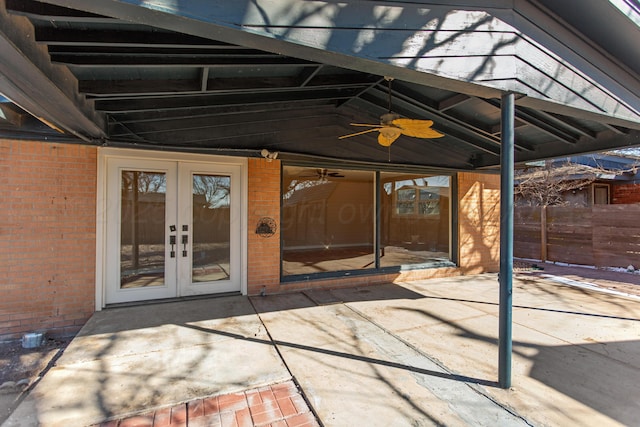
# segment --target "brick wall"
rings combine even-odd
[[[611,204],[627,204],[640,203],[640,184],[617,184],[611,186]]]
[[[33,142],[0,140],[0,199],[3,205],[0,214],[0,341],[18,338],[25,332],[42,331],[51,336],[69,335],[77,332],[94,311],[95,277],[95,248],[96,148],[87,146]]]
[[[500,217],[500,179],[499,175],[471,173],[459,173],[458,178],[459,224],[459,264],[462,271],[466,274],[470,274],[499,271]]]

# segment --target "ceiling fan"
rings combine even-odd
[[[319,180],[325,180],[329,177],[336,178],[343,178],[344,175],[337,172],[329,172],[329,170],[325,168],[317,168],[308,175],[300,175],[299,178],[313,178]]]
[[[385,80],[388,82],[389,112],[381,116],[380,120],[380,124],[369,124],[351,123],[352,126],[369,127],[370,129],[346,135],[340,136],[339,139],[347,138],[375,131],[379,131],[378,140],[380,145],[388,147],[402,134],[408,136],[420,138],[439,138],[445,135],[431,128],[433,124],[433,120],[424,120],[403,118],[397,114],[391,112],[391,82],[393,78],[384,76]]]

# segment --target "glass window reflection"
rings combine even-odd
[[[358,171],[334,169],[294,167],[285,167],[283,174],[283,198],[281,230],[283,249],[282,270],[284,275],[309,274],[336,271],[367,269],[374,267],[374,227],[374,173],[370,171]]]
[[[291,276],[362,270],[390,267],[425,267],[439,265],[450,265],[450,218],[451,177],[442,175],[411,174],[392,172],[380,172],[380,182],[376,182],[374,171],[352,170],[283,166],[283,179],[281,235],[282,239],[282,276]],[[376,218],[375,186],[380,188],[380,216]],[[375,229],[379,229],[380,249],[376,257]]]

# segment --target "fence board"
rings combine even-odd
[[[590,245],[582,245],[568,246],[564,244],[557,245],[550,242],[547,249],[547,259],[554,261],[574,264],[593,265],[594,263],[594,258]]]
[[[593,226],[612,226],[638,229],[639,225],[638,221],[640,218],[640,204],[631,204],[627,205],[597,205],[593,207]]]
[[[631,264],[640,268],[640,203],[632,205],[597,205],[590,208],[557,206],[547,208],[547,259],[552,261],[601,266],[625,267]],[[516,206],[514,213],[518,220],[514,227],[514,254],[519,257],[540,259],[541,245],[540,208]]]
[[[514,243],[514,256],[519,258],[536,259],[540,258],[541,245],[538,242],[537,244],[533,243],[519,242],[516,246]]]
[[[640,240],[640,225],[633,228],[626,227],[608,226],[598,226],[593,228],[594,240],[597,238],[606,238],[623,239],[627,239],[630,241]],[[640,221],[640,216],[639,218],[635,221]]]
[[[540,259],[541,249],[541,229],[540,225],[541,213],[541,207],[519,206],[514,209],[514,256],[519,258]]]
[[[640,264],[640,257],[636,254],[630,254],[628,255],[617,252],[616,253],[610,252],[594,251],[594,265],[601,267],[616,267],[625,268],[630,265],[634,265],[634,268],[639,268]]]

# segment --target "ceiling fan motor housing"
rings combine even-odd
[[[394,119],[395,120],[400,118],[402,117],[398,114],[394,113],[389,112],[391,113],[386,113],[381,116],[380,119],[382,125],[391,126]]]

